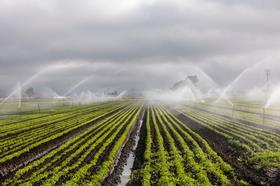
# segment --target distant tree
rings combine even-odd
[[[198,77],[195,75],[191,75],[186,77],[192,82],[194,86],[198,86],[197,85],[199,81]]]
[[[33,97],[34,95],[34,91],[33,87],[31,87],[25,90],[25,94],[29,97]]]
[[[113,96],[119,95],[118,94],[118,93],[115,89],[115,91],[112,91],[107,94]]]

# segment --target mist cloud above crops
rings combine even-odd
[[[56,71],[43,75],[35,83],[52,87],[62,91],[66,90],[73,84],[90,75],[91,79],[87,86],[94,87],[94,89],[111,87],[148,89],[153,87],[160,88],[170,87],[174,81],[180,80],[190,73],[190,65],[198,66],[213,78],[221,87],[228,83],[245,68],[260,61],[268,60],[273,64],[279,63],[280,41],[280,26],[279,22],[280,14],[280,2],[271,0],[265,1],[257,0],[253,1],[245,0],[241,1],[217,0],[212,1],[202,0],[92,0],[77,1],[71,0],[48,0],[44,1],[28,0],[17,1],[13,0],[0,0],[0,89],[8,89],[18,81],[23,81],[41,69],[47,68],[52,64],[77,64],[74,68],[66,70]]]

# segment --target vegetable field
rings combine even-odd
[[[111,101],[87,105],[62,107],[54,110],[48,110],[26,113],[12,113],[0,116],[0,185],[203,185],[275,185],[279,184],[280,160],[280,134],[278,130],[280,121],[273,113],[267,114],[267,122],[263,123],[262,118],[254,115],[242,115],[242,111],[235,111],[235,117],[227,112],[221,112],[219,106],[213,112],[212,106],[202,105],[180,105],[175,106],[149,103],[140,99],[126,99],[117,101]],[[129,178],[123,182],[124,172],[128,171],[127,164],[131,165]],[[133,153],[133,158],[129,161],[129,154]]]
[[[152,106],[147,110],[146,125],[146,139],[145,141],[146,147],[144,151],[144,163],[140,170],[135,171],[136,181],[143,183],[143,185],[222,185],[240,184],[234,171],[229,164],[225,163],[211,148],[204,139],[187,127],[166,110],[164,108]]]

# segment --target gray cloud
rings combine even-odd
[[[203,0],[160,0],[148,1],[144,0],[126,1],[114,0],[87,0],[80,2],[72,0],[49,0],[45,1],[25,0],[18,2],[14,0],[2,0],[0,4],[0,86],[11,87],[18,81],[22,81],[48,65],[63,61],[63,63],[73,62],[83,64],[91,64],[95,66],[100,66],[98,70],[85,67],[76,68],[43,76],[38,83],[56,87],[58,89],[65,90],[74,83],[88,75],[92,75],[94,80],[90,85],[96,89],[104,87],[116,87],[129,88],[137,86],[144,89],[154,87],[168,87],[173,82],[186,75],[189,64],[197,65],[211,76],[222,86],[229,82],[245,68],[269,56],[276,62],[280,48],[280,26],[278,22],[280,15],[280,5],[278,1],[269,0],[264,2],[260,0],[255,1]]]

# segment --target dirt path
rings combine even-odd
[[[115,186],[120,184],[121,182],[121,177],[124,170],[124,168],[127,163],[130,153],[135,153],[133,150],[134,146],[137,145],[135,139],[138,133],[139,134],[141,138],[141,129],[143,126],[143,120],[146,110],[146,108],[144,107],[139,115],[139,116],[134,126],[131,131],[130,135],[129,135],[125,144],[121,151],[120,155],[117,159],[116,157],[116,163],[112,168],[109,175],[105,178],[102,184],[102,185],[107,186]],[[139,128],[140,126],[141,124],[141,128]],[[140,132],[138,131],[139,129],[140,131]]]

